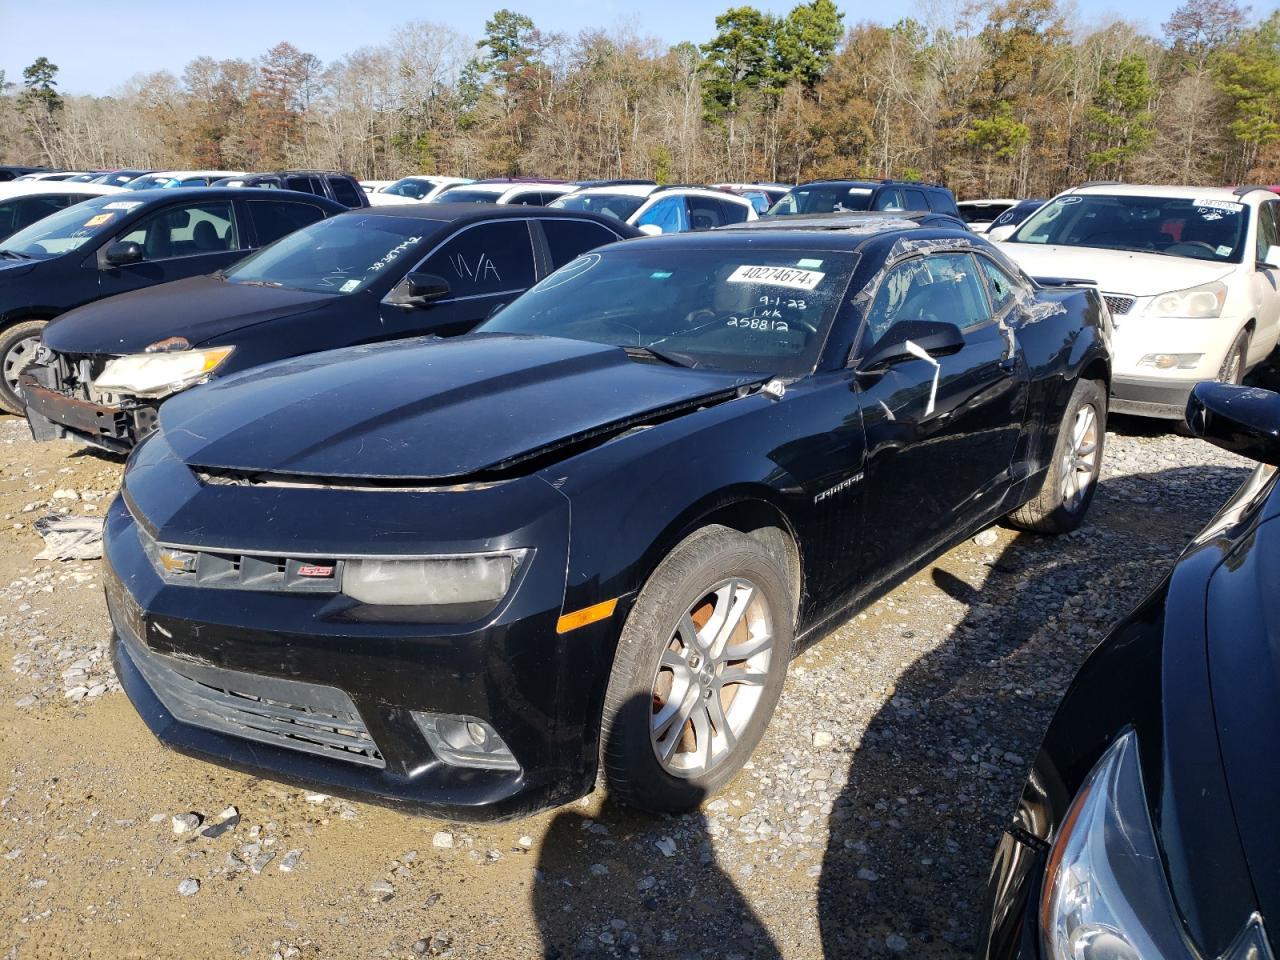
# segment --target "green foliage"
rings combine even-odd
[[[674,160],[671,152],[665,145],[655,145],[650,148],[650,161],[653,166],[653,178],[659,185],[674,182]]]
[[[477,44],[477,48],[489,50],[489,55],[486,65],[490,70],[507,63],[523,61],[529,58],[533,51],[532,43],[536,36],[536,28],[532,19],[525,15],[503,8],[485,23],[485,35]]]
[[[42,55],[23,70],[23,90],[19,97],[19,107],[25,111],[40,108],[45,114],[50,115],[63,108],[62,98],[55,89],[57,83],[56,78],[59,68]]]
[[[1001,101],[993,115],[987,118],[974,118],[965,134],[966,142],[990,158],[1003,160],[1014,157],[1030,141],[1031,131],[1028,125],[1015,119],[1011,105],[1006,101]]]
[[[1236,140],[1253,148],[1280,141],[1280,10],[1273,13],[1254,30],[1246,32],[1234,49],[1222,53],[1216,64],[1222,90],[1233,103],[1233,117],[1228,128]]]
[[[731,9],[716,18],[717,35],[700,48],[705,58],[702,66],[706,103],[713,115],[734,112],[749,92],[759,90],[776,91],[778,78],[774,60],[773,42],[778,30],[778,20],[752,7],[743,6]]]
[[[833,53],[842,35],[843,13],[838,10],[832,0],[814,0],[797,6],[779,23],[775,43],[775,71],[784,81],[791,80],[799,81],[805,88],[813,89],[825,73]]]
[[[1092,174],[1122,175],[1129,162],[1150,144],[1155,134],[1154,117],[1149,107],[1156,93],[1145,59],[1138,54],[1129,54],[1106,65],[1086,114],[1095,147],[1086,155],[1087,169]]]

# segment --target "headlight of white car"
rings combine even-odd
[[[457,608],[464,613],[483,614],[497,605],[507,593],[526,551],[517,550],[498,553],[416,559],[353,559],[345,561],[342,580],[342,592],[364,604],[379,605]]]
[[[95,389],[110,393],[120,393],[145,397],[163,397],[191,386],[203,379],[224,363],[234,350],[231,345],[206,349],[182,350],[127,355],[109,361],[101,374],[93,383]]]
[[[1147,308],[1146,313],[1154,316],[1172,318],[1215,318],[1220,316],[1228,292],[1225,284],[1216,281],[1188,289],[1169,292],[1155,296]]]
[[[1064,820],[1047,863],[1040,906],[1041,935],[1047,960],[1203,960],[1199,950],[1188,940],[1168,886],[1149,813],[1142,781],[1136,734],[1131,731],[1118,739],[1106,752],[1084,783]],[[1222,960],[1271,959],[1258,916],[1252,916]]]

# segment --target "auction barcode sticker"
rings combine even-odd
[[[742,265],[736,268],[732,274],[727,278],[727,282],[766,284],[808,291],[812,291],[825,276],[824,272],[787,267]]]
[[[1221,210],[1233,213],[1238,213],[1244,209],[1244,204],[1236,202],[1212,199],[1195,199],[1192,204],[1194,207]]]

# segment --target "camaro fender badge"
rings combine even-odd
[[[332,576],[334,571],[334,565],[312,564],[300,565],[297,572],[300,577],[316,578],[326,578]]]
[[[850,488],[863,480],[864,474],[860,472],[849,477],[832,487],[817,494],[814,498],[814,503],[817,504],[838,494]]]

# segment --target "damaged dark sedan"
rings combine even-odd
[[[272,361],[335,348],[422,335],[454,335],[468,331],[499,306],[515,298],[535,282],[590,249],[640,233],[610,218],[578,212],[447,204],[409,205],[349,212],[299,229],[228,269],[114,297],[66,313],[45,327],[37,359],[19,378],[33,437],[38,441],[73,439],[115,452],[126,452],[153,428],[158,407],[171,396],[194,385]]]
[[[268,365],[177,395],[160,409],[159,428],[134,452],[106,525],[107,590],[119,677],[150,728],[173,748],[258,773],[465,818],[517,816],[588,793],[601,766],[613,796],[648,810],[687,810],[734,777],[765,732],[793,653],[963,537],[1006,515],[1031,531],[1070,531],[1088,510],[1102,455],[1109,367],[1105,309],[1091,287],[1040,287],[972,233],[877,221],[844,230],[726,231],[635,240],[600,248],[557,271],[465,337],[362,346]]]

